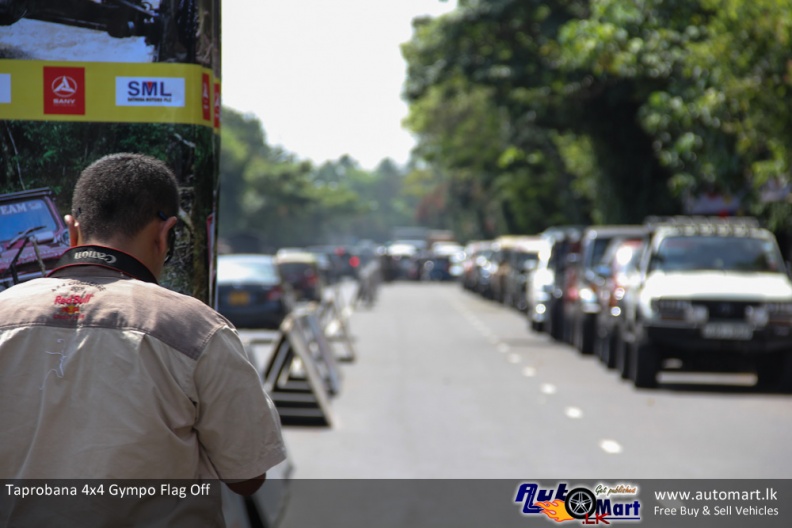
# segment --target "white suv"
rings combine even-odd
[[[792,384],[792,283],[773,234],[750,218],[725,218],[674,217],[651,225],[649,239],[640,262],[638,284],[631,290],[625,304],[625,366],[636,387],[654,387],[657,382],[657,374],[664,366],[665,359],[677,359],[683,369],[698,371],[723,371],[756,370],[760,386],[789,389]]]

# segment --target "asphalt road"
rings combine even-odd
[[[340,365],[343,376],[341,392],[331,400],[333,427],[286,426],[284,434],[294,467],[293,479],[597,479],[788,478],[792,473],[788,444],[792,434],[791,396],[758,392],[747,385],[754,381],[750,375],[665,379],[659,390],[638,390],[604,369],[593,357],[583,357],[570,347],[553,342],[545,335],[530,332],[521,314],[462,290],[457,283],[394,283],[383,285],[374,308],[357,308],[349,318],[357,359]]]

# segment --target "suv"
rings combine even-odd
[[[751,218],[715,218],[676,217],[650,223],[648,241],[640,260],[636,285],[628,290],[625,302],[625,367],[635,387],[653,387],[657,384],[656,374],[665,367],[664,361],[671,359],[684,370],[703,371],[735,371],[751,369],[756,372],[759,386],[789,389],[792,384],[792,284],[774,236]]]
[[[68,231],[54,203],[52,190],[46,188],[17,192],[0,195],[0,289],[41,276],[56,263],[69,247]]]
[[[579,259],[574,277],[575,282],[571,286],[574,292],[571,297],[572,301],[565,306],[568,312],[567,319],[570,325],[571,339],[572,344],[583,354],[593,354],[596,335],[596,322],[600,311],[599,294],[599,289],[603,287],[605,278],[598,267],[605,252],[610,242],[616,238],[643,236],[645,230],[644,226],[634,225],[604,225],[587,227],[583,232]]]

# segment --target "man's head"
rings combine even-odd
[[[161,273],[163,260],[168,248],[168,233],[175,224],[179,206],[177,179],[164,163],[152,157],[140,154],[121,153],[106,156],[93,163],[82,172],[75,186],[72,202],[72,216],[67,218],[73,245],[96,244],[112,247],[128,252],[143,262],[156,276]]]

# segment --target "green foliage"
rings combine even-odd
[[[744,211],[756,213],[778,229],[790,223],[788,207],[776,207],[760,200],[762,186],[789,184],[790,157],[792,60],[788,59],[792,32],[792,7],[787,0],[601,0],[593,1],[467,0],[453,13],[437,19],[416,21],[413,39],[402,47],[409,69],[404,93],[412,108],[406,124],[419,135],[418,157],[441,173],[450,198],[443,207],[489,210],[497,203],[504,221],[497,223],[496,232],[532,231],[542,226],[541,218],[562,222],[640,222],[645,215],[681,212],[684,200],[706,191],[744,197]]]
[[[317,168],[282,149],[268,145],[261,122],[254,116],[241,114],[225,107],[220,159],[221,183],[219,225],[221,237],[232,240],[239,235],[251,236],[259,241],[252,250],[272,251],[280,247],[348,242],[360,239],[386,240],[393,226],[407,224],[412,221],[412,209],[407,198],[401,195],[403,179],[402,171],[392,161],[384,160],[375,171],[365,171],[348,155],[334,162],[328,162]]]

